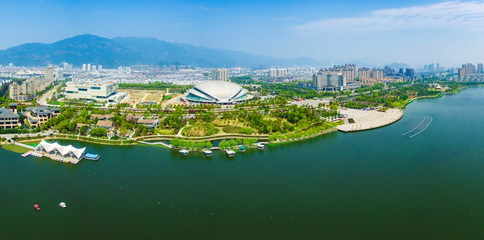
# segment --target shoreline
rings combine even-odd
[[[378,123],[374,123],[379,119],[372,119],[364,121],[352,123],[353,124],[345,124],[338,126],[338,130],[345,133],[350,132],[366,131],[381,128],[390,125],[399,121],[404,115],[404,108],[409,104],[416,100],[430,98],[428,99],[438,98],[443,96],[447,93],[440,93],[435,95],[429,96],[422,96],[413,98],[408,100],[403,107],[399,108],[392,108],[387,110],[387,112],[392,110],[401,112],[394,117],[389,119],[385,119],[385,121]],[[359,110],[353,109],[353,111],[363,111]],[[466,88],[466,87],[459,89],[459,91]],[[358,124],[360,126],[358,129]]]
[[[385,112],[381,112],[374,110],[366,111],[355,109],[344,109],[344,111],[363,112],[375,114],[376,113],[380,113],[380,115],[372,116],[364,121],[357,122],[349,124],[343,124],[309,136],[278,141],[268,141],[267,145],[272,147],[285,144],[302,141],[324,135],[332,132],[339,131],[347,133],[350,132],[366,131],[384,127],[392,124],[400,120],[404,115],[404,110],[405,106],[419,99],[441,97],[447,93],[440,93],[436,95],[416,97],[408,100],[404,107],[389,109]],[[169,149],[173,149],[161,144],[147,144],[143,142],[160,141],[164,141],[176,138],[180,138],[188,140],[200,140],[211,141],[231,139],[256,138],[260,141],[265,140],[267,141],[270,135],[254,135],[228,134],[227,135],[196,137],[183,137],[171,135],[158,135],[142,136],[134,140],[120,140],[94,139],[84,136],[80,137],[67,135],[40,137],[42,138],[21,139],[17,140],[18,143],[45,140],[71,140],[80,142],[84,142],[101,145],[118,146],[155,146]],[[386,114],[390,111],[393,115],[381,122],[381,116]],[[2,146],[13,144],[3,140],[0,144]],[[371,114],[368,114],[362,117],[367,117]],[[1,147],[4,149],[10,151],[10,149]],[[458,90],[466,89],[464,88]]]
[[[337,127],[333,127],[335,128],[328,129],[316,134],[311,135],[299,138],[291,139],[284,140],[278,141],[269,142],[268,145],[272,147],[291,143],[298,142],[310,139],[315,138],[319,136],[325,135],[329,133],[338,131]]]

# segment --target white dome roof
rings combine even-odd
[[[237,94],[238,92],[242,90],[242,87],[238,84],[226,81],[207,81],[200,84],[196,85],[194,89],[210,95],[219,99],[228,99],[233,96]]]
[[[190,100],[194,100],[194,99],[205,102],[218,102],[222,103],[226,102],[230,102],[239,98],[243,98],[246,93],[247,95],[247,90],[242,88],[240,85],[232,82],[224,81],[207,81],[197,85],[192,89],[188,91],[189,95],[186,97]]]

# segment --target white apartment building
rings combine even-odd
[[[212,77],[214,80],[227,81],[228,79],[228,74],[227,69],[221,68],[219,69],[214,69],[212,72]]]
[[[14,82],[9,85],[9,97],[17,101],[29,101],[36,97],[36,93],[45,89],[51,84],[52,84],[52,81],[47,80],[43,79],[29,79],[19,84],[18,82]]]

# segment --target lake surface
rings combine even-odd
[[[232,160],[217,151],[210,160],[195,152],[183,158],[176,152],[163,148],[147,146],[115,147],[63,141],[78,146],[87,146],[87,151],[102,154],[99,162],[84,160],[76,166],[33,157],[22,158],[19,154],[0,149],[0,239],[333,239],[481,239],[484,235],[484,105],[484,88],[472,88],[455,95],[434,99],[421,99],[408,106],[402,119],[395,124],[375,130],[353,133],[336,132],[302,142],[238,154]],[[419,124],[424,117],[433,117],[433,122],[422,132],[412,138],[400,136]],[[41,211],[33,211],[33,203],[39,203]],[[57,205],[63,200],[68,206],[64,210]]]

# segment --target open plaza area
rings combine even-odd
[[[341,108],[340,113],[347,116],[344,124],[337,127],[340,131],[346,132],[367,130],[376,128],[388,125],[397,121],[403,117],[403,111],[400,109],[389,109],[384,112],[377,110],[365,110],[353,109]]]

